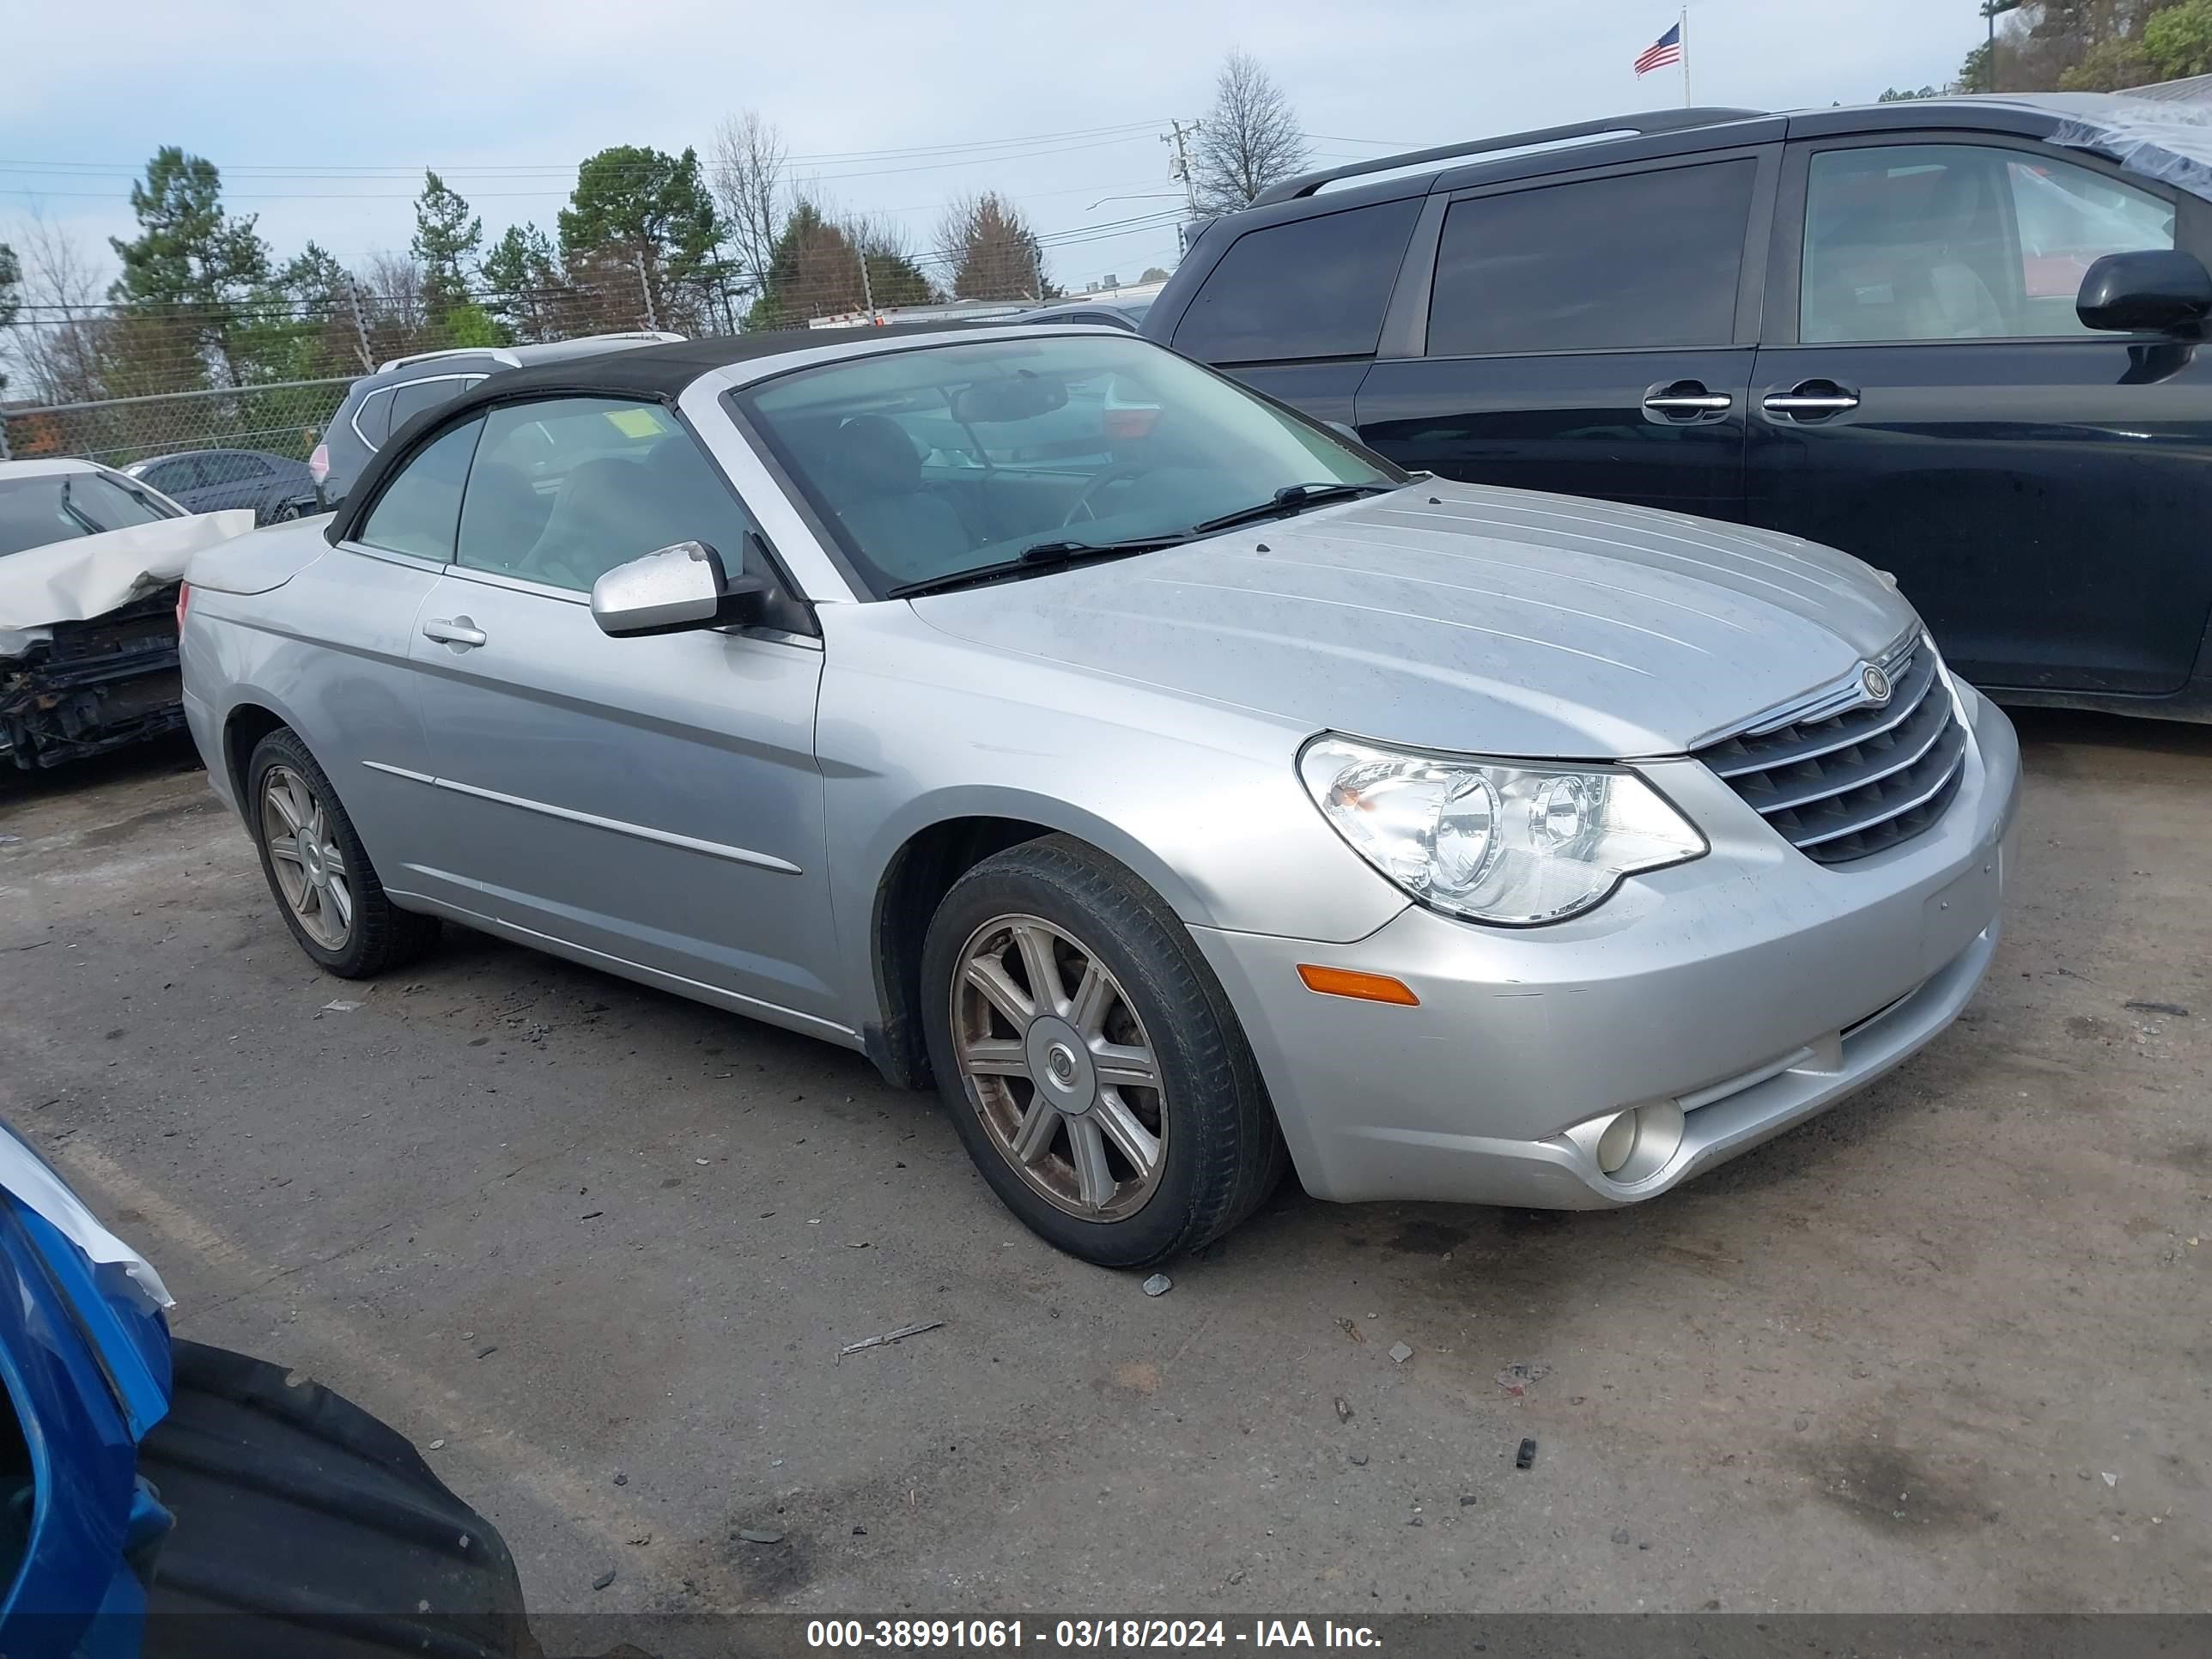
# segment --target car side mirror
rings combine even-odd
[[[609,569],[593,584],[590,609],[599,629],[612,637],[634,637],[755,620],[772,590],[765,579],[742,572],[732,578],[715,549],[696,540],[669,545]]]
[[[2105,255],[2088,268],[2077,298],[2077,315],[2087,328],[2113,331],[2166,331],[2201,323],[2212,314],[2212,275],[2195,255],[2178,250],[2148,250]]]

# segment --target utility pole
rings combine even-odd
[[[357,287],[349,273],[346,276],[346,290],[357,339],[359,354],[364,373],[373,373],[376,367],[363,317]]]
[[[659,327],[651,283],[648,275],[644,254],[641,252],[635,256],[633,262],[640,282],[645,312],[645,321],[649,331],[658,332]]]
[[[867,325],[873,325],[880,320],[877,316],[866,246],[855,242],[855,249],[863,293],[864,307]]]
[[[1203,121],[1194,119],[1187,125],[1172,118],[1170,134],[1160,135],[1161,143],[1170,144],[1176,155],[1170,173],[1183,185],[1189,216],[1195,219],[1199,214],[1194,179],[1190,166],[1187,146],[1188,141],[1200,131]]]

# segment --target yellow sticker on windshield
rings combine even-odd
[[[666,416],[659,410],[646,405],[606,411],[606,418],[625,436],[635,439],[647,439],[659,436],[672,429]]]

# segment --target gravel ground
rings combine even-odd
[[[2212,1261],[2211,730],[2027,714],[2023,855],[2006,940],[1984,991],[1953,1031],[1870,1091],[1687,1188],[1632,1212],[1561,1215],[1425,1206],[1332,1207],[1290,1190],[1158,1297],[1036,1243],[988,1194],[930,1098],[889,1091],[860,1058],[460,931],[416,969],[368,987],[322,978],[290,943],[240,830],[174,746],[0,787],[0,1108],[165,1272],[182,1334],[299,1364],[401,1427],[514,1546],[532,1609],[1231,1613],[1266,1609],[2203,1609],[2212,1579],[2207,1267]],[[929,1319],[941,1328],[838,1361],[842,1344]],[[1498,1376],[1516,1364],[1535,1379],[1516,1398]]]

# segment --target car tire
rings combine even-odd
[[[301,507],[298,502],[287,501],[277,504],[269,512],[266,521],[269,525],[289,522],[298,520],[301,515]]]
[[[280,726],[256,744],[246,768],[246,816],[268,884],[294,936],[306,953],[325,970],[343,978],[368,978],[416,958],[436,939],[438,920],[403,910],[388,899],[370,860],[326,775],[295,732]]]
[[[1055,835],[1014,847],[980,862],[957,881],[933,916],[924,943],[921,977],[925,1035],[939,1094],[983,1179],[1027,1226],[1059,1249],[1100,1266],[1123,1268],[1152,1265],[1210,1243],[1243,1221],[1280,1182],[1289,1158],[1254,1057],[1225,995],[1177,916],[1130,872],[1083,842]],[[1039,972],[1054,979],[1047,997],[1035,994]]]

